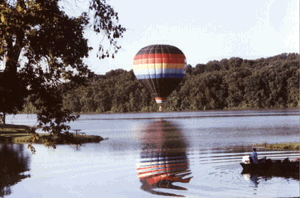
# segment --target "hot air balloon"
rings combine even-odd
[[[186,57],[181,50],[174,46],[170,45],[150,45],[140,49],[134,58],[133,67],[133,71],[136,77],[141,84],[147,89],[151,92],[151,94],[155,99],[158,104],[160,104],[160,111],[162,107],[161,104],[165,102],[168,95],[176,88],[183,78],[185,74]]]

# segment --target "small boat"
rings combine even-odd
[[[251,158],[248,156],[244,156],[241,163],[240,164],[243,168],[243,173],[256,173],[254,172],[261,173],[298,173],[299,175],[299,168],[300,158],[295,159],[293,160],[289,160],[289,158],[286,158],[282,160],[275,160],[264,158],[259,160],[259,163],[251,163],[250,160]]]

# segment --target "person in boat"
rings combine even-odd
[[[253,151],[250,157],[251,159],[250,158],[251,162],[252,163],[258,163],[258,155],[256,151],[256,148],[253,148]]]

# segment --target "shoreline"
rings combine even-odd
[[[102,137],[97,135],[90,135],[70,133],[62,139],[57,136],[58,135],[53,135],[45,133],[36,133],[32,131],[34,131],[31,126],[21,125],[8,124],[4,125],[0,125],[0,143],[5,143],[26,144],[30,144],[34,143],[47,145],[62,144],[73,144],[94,143],[98,143],[101,141],[106,140]],[[271,144],[266,142],[264,143],[255,144],[251,145],[239,146],[232,150],[251,150],[252,147],[256,147],[260,149],[271,150],[283,150],[296,151],[300,151],[300,142],[278,143],[273,143]]]
[[[90,135],[78,134],[70,133],[63,139],[59,138],[57,135],[53,135],[45,133],[45,134],[41,133],[37,133],[33,132],[32,127],[24,125],[19,125],[7,124],[5,125],[0,125],[0,143],[4,143],[27,144],[31,144],[33,143],[49,145],[50,144],[73,144],[94,143],[98,143],[103,140],[105,139],[100,136],[94,135]]]
[[[283,150],[296,151],[300,151],[300,142],[291,142],[289,143],[278,143],[270,144],[268,143],[254,144],[253,147],[262,148],[266,149],[267,150]]]
[[[218,109],[200,110],[193,110],[175,111],[171,111],[165,110],[167,111],[162,111],[163,113],[182,112],[202,112],[221,111],[249,111],[253,110],[255,111],[278,110],[299,110],[300,112],[300,105],[299,107],[295,107],[277,108],[232,108]],[[146,113],[160,113],[157,111],[137,111],[119,112],[112,112],[109,111],[100,113],[94,112],[74,112],[71,114],[85,115],[104,114],[127,114]],[[37,113],[29,112],[31,113],[25,112],[20,112],[16,114],[35,114]]]

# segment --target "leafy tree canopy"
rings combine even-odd
[[[54,134],[59,134],[63,131],[67,131],[69,128],[65,123],[75,119],[79,116],[71,115],[69,110],[62,107],[62,92],[75,87],[79,84],[83,84],[86,77],[90,76],[92,73],[82,59],[87,57],[91,48],[88,44],[88,39],[83,36],[86,29],[91,29],[96,33],[103,34],[110,45],[105,48],[99,42],[98,57],[103,58],[114,55],[118,51],[120,47],[117,42],[118,38],[122,37],[126,29],[118,23],[118,13],[104,0],[90,0],[88,10],[75,17],[70,17],[64,12],[59,0],[0,0],[0,59],[4,64],[4,68],[0,73],[0,111],[4,114],[13,114],[22,109],[25,101],[30,101],[37,109],[39,125],[44,126],[44,130]],[[69,86],[65,86],[63,91],[60,85],[67,82]]]
[[[182,111],[218,109],[254,109],[277,108],[292,108],[299,107],[300,103],[299,96],[299,54],[294,53],[288,54],[284,53],[276,56],[254,60],[249,60],[238,58],[223,59],[219,61],[211,61],[206,64],[198,64],[193,68],[190,64],[186,68],[186,76],[177,88],[172,92],[164,106],[165,111]],[[64,103],[66,107],[74,112],[89,113],[122,112],[134,112],[157,111],[158,107],[154,100],[146,89],[138,83],[132,71],[127,71],[119,69],[105,73],[105,75],[97,76],[91,79],[88,86],[75,89],[70,92],[65,92]]]

